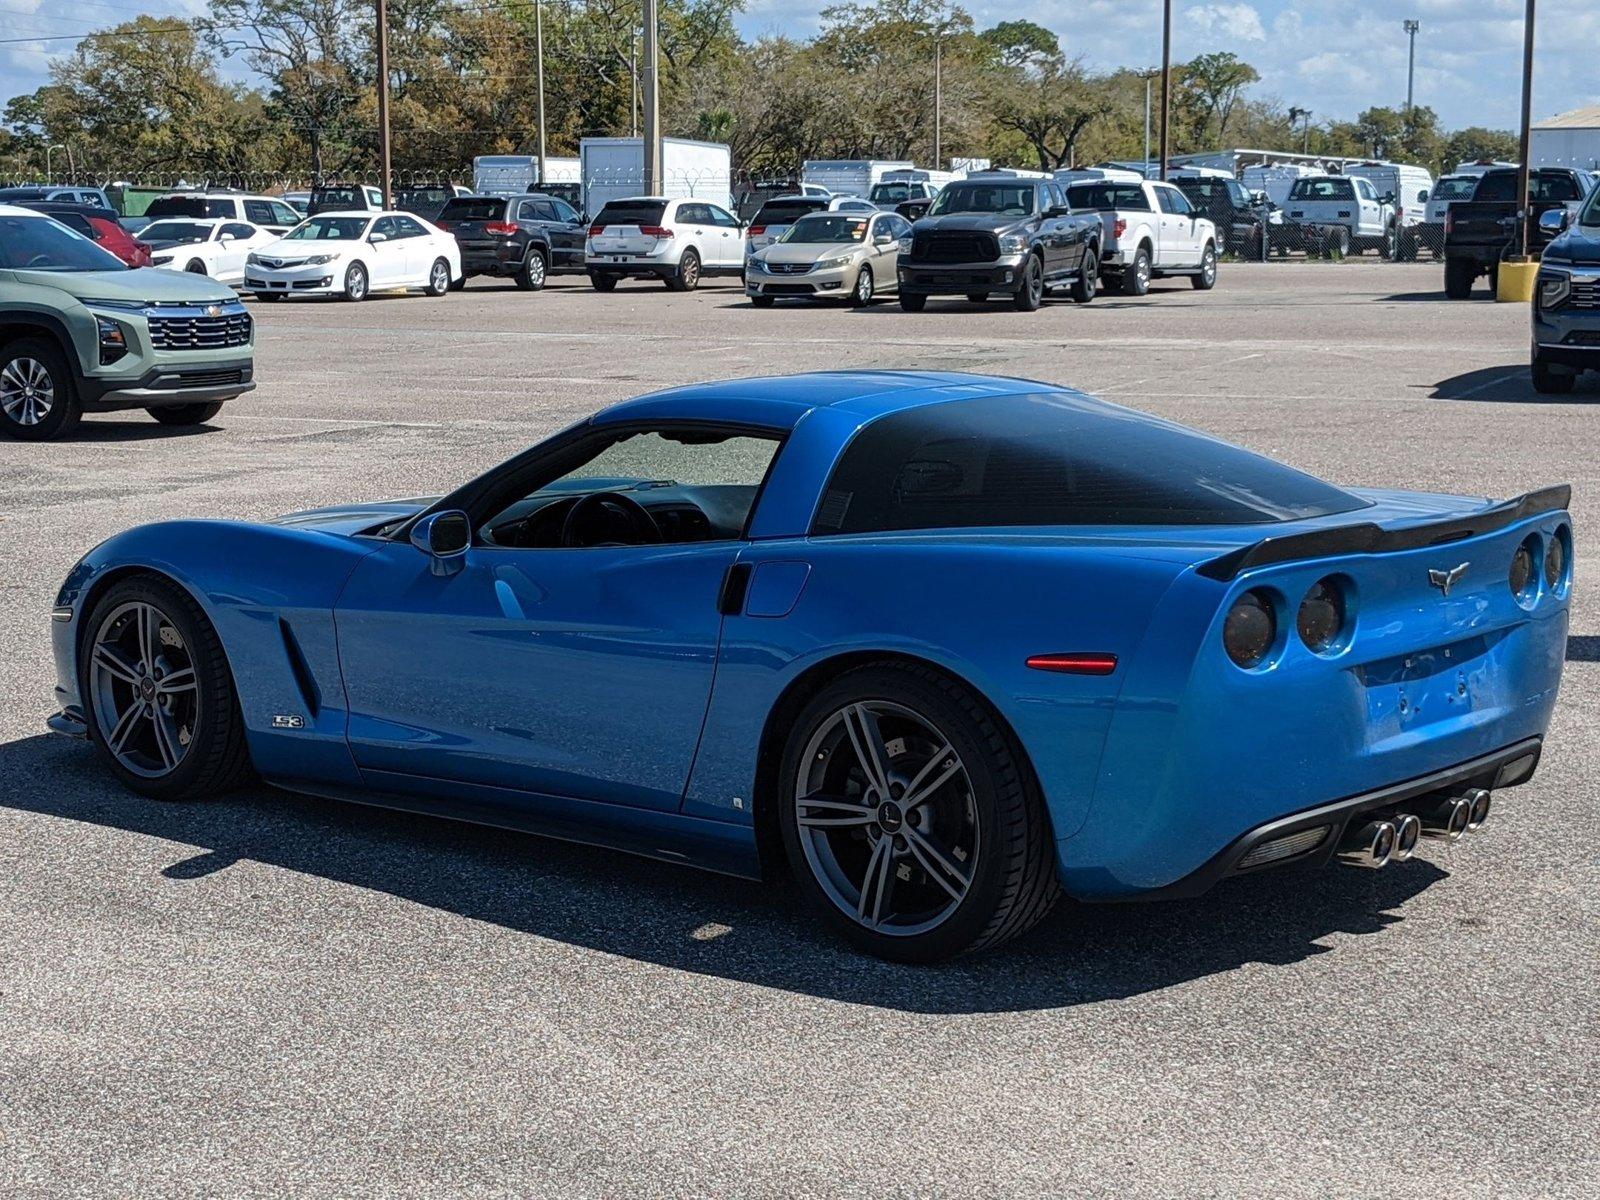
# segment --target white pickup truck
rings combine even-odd
[[[1146,295],[1152,278],[1188,275],[1195,289],[1207,290],[1214,286],[1217,277],[1218,239],[1214,222],[1200,214],[1178,188],[1168,182],[1107,180],[1073,183],[1065,189],[1071,210],[1098,213],[1102,223],[1100,266],[1102,277],[1119,285],[1123,295]]]
[[[1380,250],[1386,258],[1394,259],[1395,207],[1383,201],[1372,181],[1359,176],[1319,175],[1296,180],[1284,203],[1286,222],[1299,230],[1308,252],[1321,251],[1324,257],[1358,254],[1368,248]]]

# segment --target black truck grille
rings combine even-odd
[[[929,262],[951,263],[990,262],[999,258],[998,240],[995,235],[981,232],[919,232],[914,239],[912,258]]]
[[[157,349],[178,350],[205,350],[241,346],[250,342],[252,318],[241,310],[218,315],[172,316],[151,316],[148,320],[152,346]]]

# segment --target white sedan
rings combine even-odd
[[[243,280],[247,255],[251,252],[276,240],[277,235],[248,222],[214,219],[166,218],[149,223],[138,232],[138,239],[151,247],[151,266],[207,275],[229,285],[238,286]]]
[[[411,213],[387,212],[324,212],[308,218],[283,237],[252,252],[246,261],[244,290],[266,300],[289,295],[336,295],[359,302],[374,290],[418,289],[442,297],[463,274],[456,238]]]

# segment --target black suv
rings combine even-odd
[[[455,236],[461,251],[463,280],[476,274],[513,278],[520,289],[535,290],[543,287],[549,273],[585,274],[585,242],[588,230],[579,212],[559,197],[543,194],[528,194],[514,197],[480,196],[457,197],[446,202],[435,223]]]
[[[1081,303],[1094,299],[1097,285],[1101,223],[1098,214],[1071,214],[1060,187],[1052,180],[998,173],[973,175],[947,185],[931,203],[928,217],[914,224],[912,246],[897,262],[900,305],[905,311],[922,311],[929,295],[963,295],[976,304],[997,293],[1009,296],[1017,310],[1033,312],[1051,287],[1070,285],[1072,298]]]
[[[1216,176],[1190,176],[1179,174],[1169,178],[1197,211],[1211,220],[1223,240],[1227,251],[1242,258],[1251,259],[1260,257],[1262,250],[1260,239],[1267,208],[1265,202],[1259,201],[1235,179]]]

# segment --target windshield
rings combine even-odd
[[[880,183],[872,187],[869,197],[874,203],[899,203],[914,197],[920,198],[922,194],[920,186],[904,182],[894,182],[892,183]],[[917,190],[913,191],[914,186]]]
[[[791,223],[804,216],[827,208],[829,201],[823,198],[807,199],[791,199],[770,201],[762,205],[752,221],[753,225],[783,225]]]
[[[1125,183],[1092,183],[1073,185],[1067,189],[1068,205],[1075,209],[1113,210],[1120,209],[1126,210],[1149,211],[1150,205],[1141,184]]]
[[[1447,200],[1464,199],[1471,195],[1477,183],[1477,178],[1469,176],[1447,177],[1439,180],[1430,197],[1435,200]]]
[[[819,244],[826,243],[856,243],[864,241],[868,226],[868,217],[839,213],[809,215],[802,218],[786,230],[778,241],[786,244],[799,243]]]
[[[285,236],[292,240],[359,240],[363,235],[369,219],[360,217],[339,217],[317,216],[304,221]]]
[[[118,258],[97,246],[93,241],[47,217],[0,216],[0,268],[72,272],[122,270],[131,269]]]
[[[998,214],[1024,216],[1035,212],[1035,187],[1028,183],[957,182],[943,189],[930,207],[929,216],[936,216],[964,213]]]
[[[1583,206],[1578,219],[1580,224],[1586,226],[1600,226],[1600,187],[1592,191],[1587,203]]]
[[[141,230],[139,234],[140,239],[149,242],[163,241],[178,244],[185,244],[203,242],[210,238],[214,225],[192,221],[163,220],[152,222]]]
[[[440,214],[440,221],[488,221],[501,219],[504,215],[507,202],[504,198],[494,197],[466,197],[452,199],[447,202]]]

